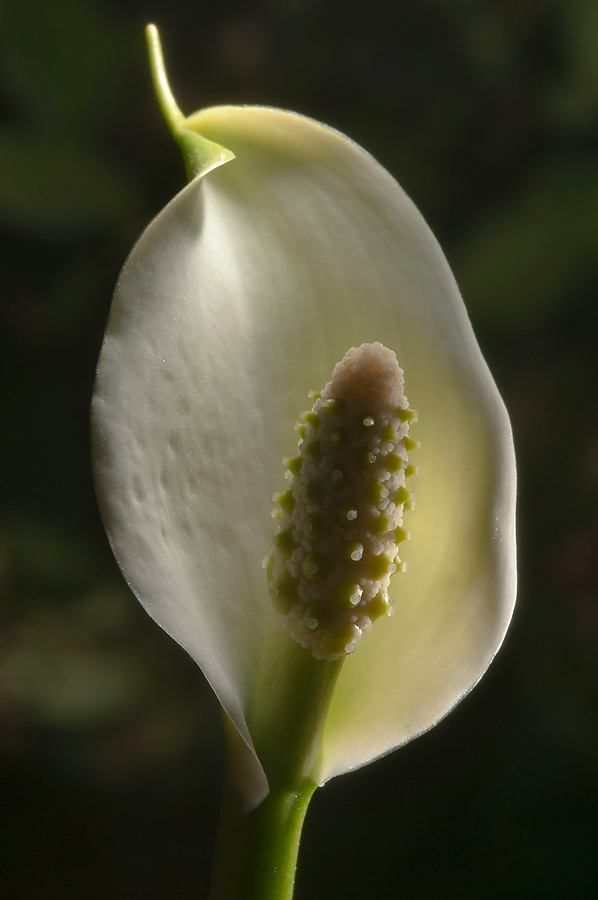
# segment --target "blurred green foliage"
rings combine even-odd
[[[182,164],[159,116],[149,83],[142,29],[148,19],[160,25],[176,95],[185,111],[218,102],[263,103],[295,109],[337,126],[368,148],[391,170],[418,204],[448,253],[486,355],[512,414],[520,471],[521,586],[519,607],[504,649],[478,689],[439,728],[390,757],[319,791],[307,822],[296,897],[525,898],[594,898],[598,884],[598,514],[597,340],[598,226],[598,6],[594,0],[373,0],[369,5],[337,0],[209,0],[195,5],[165,0],[5,0],[0,7],[0,241],[3,491],[0,525],[0,765],[3,777],[0,852],[6,899],[204,897],[219,795],[220,751],[217,705],[190,661],[142,612],[116,570],[96,512],[89,465],[88,410],[95,365],[114,281],[138,233],[184,182]]]

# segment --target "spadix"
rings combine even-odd
[[[290,634],[317,658],[337,660],[355,651],[359,640],[377,618],[395,612],[388,595],[389,580],[401,565],[396,544],[407,535],[401,527],[406,500],[412,503],[412,495],[405,486],[409,421],[416,419],[403,392],[403,375],[394,353],[378,342],[351,349],[335,367],[331,378],[321,393],[312,393],[313,409],[304,413],[296,427],[300,435],[298,457],[286,461],[289,484],[287,492],[275,496],[281,509],[276,513],[280,528],[274,539],[274,551],[267,566],[273,607]]]

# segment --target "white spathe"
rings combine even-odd
[[[509,419],[477,344],[452,273],[431,231],[397,183],[370,155],[337,131],[292,113],[267,108],[220,107],[190,116],[185,126],[231,150],[237,158],[192,181],[151,223],[130,255],[119,280],[99,364],[93,411],[96,480],[105,526],[127,582],[150,614],[199,664],[246,744],[253,747],[245,718],[272,612],[263,564],[275,526],[271,516],[273,492],[284,489],[282,457],[296,455],[295,422],[311,389],[321,389],[349,347],[378,340],[395,351],[405,374],[405,391],[420,418],[410,434],[423,445],[409,457],[422,471],[409,485],[417,494],[417,509],[404,517],[414,541],[401,547],[409,571],[391,579],[395,616],[377,622],[342,668],[324,733],[320,768],[313,775],[319,782],[362,765],[425,731],[446,714],[478,681],[500,646],[513,610],[516,579],[514,529],[515,467]],[[255,802],[267,791],[263,773],[255,759],[248,791]]]

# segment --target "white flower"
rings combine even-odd
[[[321,390],[349,347],[378,340],[397,353],[411,406],[419,411],[416,491],[418,508],[408,516],[414,540],[401,552],[409,570],[390,581],[396,615],[377,624],[342,667],[312,774],[317,783],[363,765],[422,733],[446,714],[478,681],[500,646],[512,613],[515,595],[514,507],[515,469],[508,416],[478,346],[451,271],[430,229],[397,183],[371,156],[343,135],[306,117],[267,107],[218,107],[200,111],[179,124],[179,131],[220,144],[203,162],[196,153],[195,177],[148,226],[127,261],[117,287],[98,370],[93,413],[96,480],[104,521],[118,562],[130,586],[150,614],[198,663],[248,748],[254,748],[246,718],[268,632],[272,643],[288,637],[273,616],[263,564],[274,532],[271,495],[284,487],[282,458],[296,454],[295,422],[311,389]],[[253,752],[244,759],[246,795],[254,803],[265,795],[267,776]]]

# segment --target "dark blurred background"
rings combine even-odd
[[[218,707],[195,665],[151,622],[127,590],[113,561],[96,510],[89,463],[88,412],[94,369],[115,280],[127,253],[143,227],[184,183],[183,165],[157,110],[147,71],[143,27],[151,20],[160,26],[175,94],[185,112],[219,102],[262,103],[294,109],[336,126],[365,146],[397,177],[435,230],[457,275],[478,336],[512,416],[520,473],[520,601],[504,647],[480,686],[434,731],[380,762],[334,781],[316,794],[306,821],[296,898],[321,898],[582,898],[598,897],[598,512],[597,340],[598,336],[598,4],[593,0],[373,0],[264,0],[258,2],[151,0],[3,0],[0,12],[0,241],[3,491],[0,534],[1,875],[6,900],[197,899],[206,896],[222,766]]]

